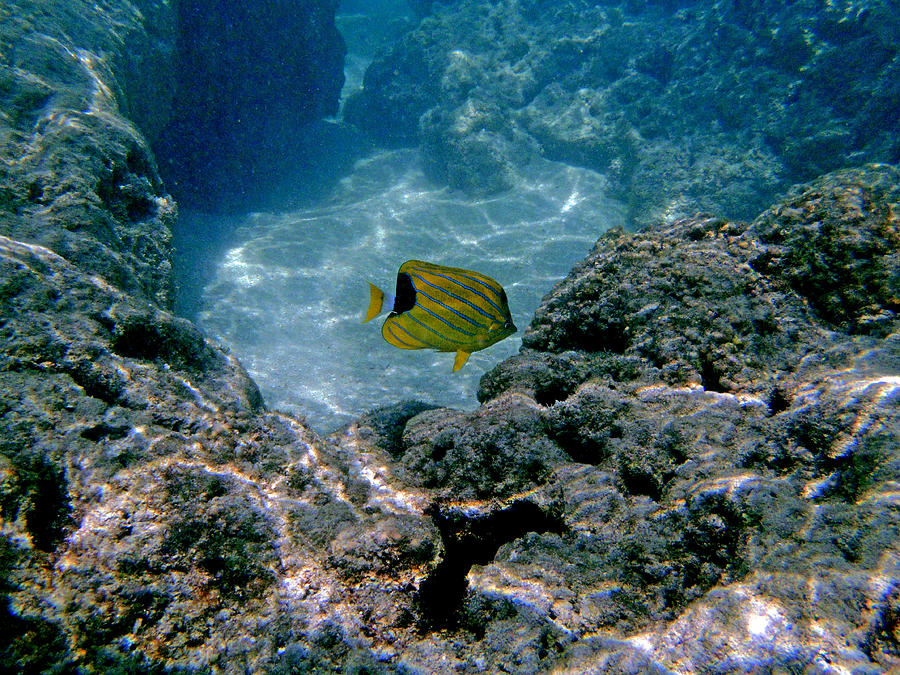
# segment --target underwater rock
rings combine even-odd
[[[897,478],[900,473],[900,325],[896,316],[898,169],[881,165],[830,174],[797,189],[750,225],[705,215],[679,220],[640,234],[610,233],[546,298],[527,332],[523,351],[483,377],[476,412],[435,409],[416,401],[373,411],[325,440],[289,416],[266,411],[256,386],[234,357],[169,311],[167,223],[172,211],[140,134],[124,119],[126,95],[105,96],[131,65],[117,36],[142,33],[143,2],[83,5],[55,30],[33,4],[18,2],[14,13],[44,27],[32,35],[27,21],[1,24],[19,39],[3,56],[3,86],[0,274],[0,664],[19,672],[541,672],[549,670],[640,672],[766,670],[889,672],[900,667],[897,631],[900,566]]]
[[[0,136],[5,160],[0,169],[0,234],[42,245],[126,292],[166,307],[172,302],[170,228],[175,216],[175,204],[165,191],[146,140],[126,115],[135,120],[163,119],[168,115],[166,95],[154,96],[154,91],[165,90],[173,75],[166,54],[175,40],[168,4],[132,2],[62,9],[59,15],[47,11],[43,3],[16,0],[4,10],[0,33],[3,43],[16,46],[0,55]],[[153,78],[156,84],[139,91],[132,89],[134,70],[143,72],[139,83]],[[146,24],[142,11],[159,23]]]
[[[361,91],[345,116],[381,142],[421,145],[437,179],[474,194],[505,189],[520,164],[537,149],[546,157],[591,168],[610,177],[612,193],[629,204],[632,222],[640,227],[669,223],[702,210],[733,219],[752,219],[791,183],[809,180],[822,173],[868,161],[900,161],[900,99],[896,83],[900,59],[892,4],[886,0],[826,5],[767,1],[748,4],[708,2],[599,4],[580,0],[565,7],[543,0],[508,3],[465,0],[435,11],[370,65]],[[491,107],[490,116],[467,114]]]
[[[781,279],[806,298],[819,317],[845,332],[882,334],[891,328],[900,310],[900,227],[893,209],[899,201],[897,168],[888,165],[862,170],[848,170],[794,190],[787,200],[760,215],[750,229],[766,247],[752,263],[753,267],[770,276]]]
[[[437,563],[419,586],[420,625],[445,631],[402,652],[401,662],[422,668],[462,639],[469,647],[452,662],[453,668],[538,672],[551,667],[632,672],[694,671],[700,668],[815,668],[819,664],[884,673],[900,665],[892,620],[900,578],[900,522],[894,497],[900,468],[900,417],[897,413],[900,342],[895,312],[897,171],[894,166],[874,165],[824,176],[811,185],[799,186],[750,225],[702,215],[638,234],[606,233],[585,260],[545,298],[525,336],[522,350],[482,378],[479,411],[426,410],[408,419],[388,473],[396,484],[416,485],[432,497],[429,513],[444,542]],[[821,310],[820,295],[840,291],[859,298],[871,288],[864,311],[846,301],[841,323]],[[804,280],[827,270],[834,284]],[[868,330],[868,315],[879,315],[878,330]]]
[[[321,440],[296,420],[266,413],[257,387],[233,356],[205,338],[191,323],[171,315],[170,225],[176,209],[164,190],[145,139],[129,119],[164,114],[165,100],[134,99],[124,83],[143,59],[148,69],[165,65],[175,37],[169,3],[59,3],[59,13],[25,0],[3,8],[1,74],[0,152],[0,620],[0,664],[14,672],[214,670],[232,672],[356,663],[378,667],[363,616],[382,608],[377,620],[387,631],[410,624],[415,580],[427,574],[441,548],[439,531],[419,512],[405,519],[392,500],[375,491],[377,470]],[[157,71],[161,83],[172,83],[172,72]],[[389,547],[397,560],[383,557]]]

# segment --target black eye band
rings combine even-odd
[[[398,273],[397,280],[394,306],[393,310],[389,316],[395,316],[408,311],[414,307],[416,302],[416,292],[409,274],[405,273]]]

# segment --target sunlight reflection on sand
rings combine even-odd
[[[518,350],[523,332],[541,299],[585,255],[602,232],[624,222],[622,207],[605,196],[605,179],[598,173],[540,160],[524,170],[525,178],[511,191],[491,198],[473,199],[427,182],[415,150],[384,152],[357,163],[353,173],[341,181],[331,199],[317,208],[283,213],[257,213],[247,216],[237,231],[236,244],[226,252],[204,294],[199,320],[204,329],[229,345],[255,378],[269,406],[305,416],[314,427],[328,432],[368,408],[415,397],[448,406],[473,408],[479,378],[489,368]],[[464,369],[451,377],[452,355],[429,352],[402,352],[382,341],[378,321],[362,326],[361,319],[367,300],[367,280],[392,291],[398,266],[410,257],[476,269],[498,279],[505,286],[519,334],[483,352],[475,353]]]

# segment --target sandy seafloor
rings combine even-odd
[[[368,409],[412,398],[463,409],[475,409],[478,381],[484,372],[515,352],[541,298],[583,258],[602,231],[624,223],[623,207],[604,195],[605,179],[593,171],[536,159],[524,172],[525,178],[509,192],[478,201],[427,181],[416,150],[384,151],[358,162],[322,206],[288,212],[247,214],[229,225],[236,228],[200,295],[197,318],[202,329],[231,348],[258,383],[269,408],[304,416],[317,431],[332,431]],[[473,355],[464,369],[452,375],[453,354],[429,351],[403,351],[386,344],[380,334],[381,320],[360,323],[368,301],[368,280],[392,292],[400,263],[412,258],[475,269],[494,277],[505,286],[519,334]],[[183,225],[204,215],[185,212]]]

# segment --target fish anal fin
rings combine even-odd
[[[363,321],[364,324],[379,315],[382,311],[384,300],[384,292],[379,288],[370,282],[369,284],[370,290],[370,300],[365,319]]]
[[[453,367],[452,372],[456,372],[465,365],[471,353],[461,350],[456,351],[456,356]]]

